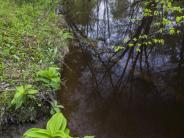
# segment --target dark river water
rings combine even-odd
[[[184,98],[182,94],[184,90],[183,84],[184,80],[183,73],[183,68],[178,69],[178,57],[179,49],[177,45],[178,39],[166,36],[166,45],[155,48],[151,53],[149,59],[149,71],[140,71],[138,62],[134,77],[135,78],[130,81],[123,79],[118,90],[115,88],[125,66],[128,55],[126,54],[124,59],[122,59],[109,71],[107,63],[113,54],[113,47],[122,44],[123,39],[129,38],[129,34],[126,35],[127,27],[130,23],[129,19],[131,10],[129,7],[133,1],[121,0],[100,0],[96,3],[92,1],[79,0],[66,6],[66,20],[75,25],[82,35],[86,36],[94,41],[94,48],[84,46],[84,44],[78,41],[71,42],[70,53],[65,57],[65,62],[68,66],[63,68],[62,77],[65,83],[58,98],[65,108],[63,110],[69,120],[69,126],[72,132],[76,136],[93,135],[99,138],[184,138]],[[125,72],[125,78],[129,78],[126,74],[130,71],[132,62],[127,68]],[[135,16],[140,17],[141,7],[136,12]],[[146,62],[142,62],[143,66],[146,67]],[[136,26],[132,26],[131,30],[137,27]],[[181,73],[177,73],[179,69]]]
[[[58,99],[64,107],[63,111],[69,122],[69,127],[73,136],[93,135],[97,138],[184,138],[184,97],[181,92],[184,92],[184,74],[183,67],[178,68],[178,57],[179,53],[178,38],[166,36],[166,45],[154,48],[150,54],[148,61],[149,63],[149,69],[141,71],[139,67],[140,62],[136,64],[136,67],[133,79],[129,80],[128,72],[130,72],[133,63],[133,59],[127,67],[126,62],[128,58],[128,53],[116,63],[113,59],[117,60],[118,54],[114,56],[114,52],[113,47],[123,44],[123,40],[129,38],[128,29],[134,30],[136,26],[129,27],[130,23],[131,10],[130,6],[134,0],[77,0],[73,1],[69,1],[62,7],[67,21],[74,30],[82,36],[76,40],[71,40],[69,49],[71,50],[66,56],[64,61],[66,65],[61,73],[64,84],[58,94]],[[9,129],[17,135],[11,135],[5,132],[0,138],[18,138],[23,131],[33,126],[29,124],[26,126],[16,127],[16,129]],[[140,5],[133,16],[141,17],[140,13],[142,10]],[[143,68],[147,67],[147,61],[141,61]],[[124,77],[121,79],[125,66],[126,68]],[[42,121],[37,126],[41,126],[46,123]],[[90,46],[86,45],[85,40],[90,42]],[[109,69],[112,64],[114,66]]]

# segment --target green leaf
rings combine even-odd
[[[96,138],[93,136],[86,136],[83,138]]]
[[[127,45],[130,47],[133,47],[135,45],[131,43]]]
[[[16,87],[16,92],[19,93],[17,92],[21,93],[24,93],[24,86],[23,85],[21,86]]]
[[[60,81],[61,83],[60,77],[60,73],[58,72],[58,68],[54,67],[49,67],[48,69],[42,70],[37,73],[37,80],[44,83],[45,85],[50,87],[54,89],[59,89],[60,87]]]
[[[29,99],[29,95],[33,95],[38,93],[38,89],[37,91],[32,85],[24,85],[16,87],[16,89],[14,97],[12,101],[11,100],[11,105],[14,106],[15,104],[16,109],[20,108],[24,102],[25,102],[28,97]]]
[[[24,133],[23,138],[51,138],[50,135],[50,134],[47,130],[38,128],[33,128],[31,129],[30,129]]]
[[[63,115],[62,113],[56,113],[56,114],[52,116],[52,118],[48,121],[47,126],[48,127],[46,127],[48,131],[50,131],[51,134],[53,134],[59,131],[60,130],[64,131],[66,128],[67,123],[66,119]]]
[[[53,137],[62,138],[70,138],[70,136],[65,133],[61,131],[59,131],[55,133],[51,136]]]
[[[67,127],[65,130],[65,134],[70,135],[70,131]]]
[[[178,16],[177,15],[176,20],[177,23],[181,21],[182,19],[182,17]]]
[[[141,52],[141,49],[140,48],[136,48],[136,52]]]
[[[33,95],[38,93],[40,91],[32,89],[30,90],[26,93]]]

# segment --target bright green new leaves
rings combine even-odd
[[[184,20],[184,16],[177,16],[176,19],[177,24],[178,23]]]
[[[54,114],[50,120],[48,121],[46,129],[34,128],[31,129],[24,133],[23,138],[72,138],[69,135],[69,129],[65,127],[67,127],[67,121],[63,114],[59,112],[59,113]]]
[[[39,93],[38,92],[38,90],[37,90],[31,85],[21,85],[23,86],[18,86],[16,89],[16,90],[13,100],[11,102],[11,106],[15,106],[16,108],[17,109],[21,107],[22,105],[26,100],[26,99],[31,98],[29,99],[34,99],[35,94]]]
[[[48,69],[42,70],[37,73],[37,75],[38,81],[43,82],[45,85],[57,90],[58,89],[60,88],[60,84],[61,82],[60,78],[60,74],[58,70],[58,68],[54,67],[49,67]]]
[[[113,47],[116,53],[117,52],[118,52],[122,50],[123,49],[125,49],[125,47],[121,46],[115,46]]]
[[[158,25],[157,28],[159,30],[158,33],[166,33],[170,35],[175,35],[180,33],[180,31],[177,27],[181,25],[183,22],[184,21],[183,10],[181,6],[178,6],[177,2],[176,2],[172,0],[151,0],[153,1],[148,0],[144,2],[145,7],[143,11],[143,15],[146,16],[153,16],[156,22],[153,23]],[[153,5],[154,5],[154,7],[150,6]]]

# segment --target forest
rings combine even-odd
[[[184,102],[184,0],[0,0],[0,138],[184,138]]]

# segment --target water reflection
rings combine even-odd
[[[90,55],[85,55],[81,50],[74,47],[71,53],[66,57],[65,61],[72,70],[71,72],[66,67],[62,73],[63,78],[66,82],[65,87],[62,88],[61,95],[57,97],[65,107],[63,111],[69,119],[69,126],[73,135],[82,137],[87,134],[94,135],[98,138],[169,138],[179,138],[184,135],[183,133],[184,115],[182,96],[179,96],[175,99],[177,89],[183,89],[181,83],[178,85],[173,83],[173,79],[176,80],[175,75],[168,71],[153,74],[152,80],[150,80],[144,76],[136,76],[133,83],[133,95],[131,105],[128,104],[130,89],[122,89],[120,95],[114,95],[108,79],[104,79],[99,85],[104,89],[99,92],[94,82],[94,75],[90,69],[89,65],[91,61]],[[184,80],[181,76],[181,81]]]
[[[125,0],[115,0],[117,1],[113,2],[110,4],[112,13],[114,19],[121,19],[121,18],[125,17],[127,12],[126,11],[129,5],[129,2]]]
[[[69,1],[65,3],[64,7],[66,11],[66,18],[71,21],[69,21],[69,23],[73,23],[78,26],[79,29],[85,33],[85,35],[94,39],[97,39],[105,41],[109,43],[113,41],[122,41],[122,39],[123,31],[127,22],[127,13],[128,5],[131,3],[127,0],[80,0],[76,0],[74,1]]]
[[[71,1],[66,1],[64,5],[64,6],[66,13],[66,17],[70,19],[73,23],[80,25],[86,25],[90,23],[92,19],[93,13],[92,13],[94,8],[96,4],[96,0],[69,0]]]
[[[117,90],[115,86],[124,71],[129,55],[125,53],[124,58],[118,61],[114,60],[115,66],[109,70],[107,64],[113,53],[112,46],[122,44],[122,40],[128,35],[132,33],[136,30],[129,19],[131,10],[129,6],[134,0],[114,0],[82,1],[78,0],[78,2],[82,2],[81,5],[89,4],[89,9],[81,8],[81,6],[76,4],[78,10],[74,10],[73,5],[67,9],[75,12],[66,17],[78,26],[78,28],[84,34],[95,41],[97,46],[95,48],[87,47],[85,52],[82,49],[71,46],[71,51],[65,59],[69,67],[74,71],[70,72],[66,67],[62,73],[66,83],[61,92],[59,99],[65,107],[64,111],[69,120],[69,124],[73,134],[81,136],[87,134],[94,135],[98,138],[175,138],[179,138],[184,136],[182,131],[184,122],[183,119],[184,112],[183,108],[184,104],[182,94],[179,94],[184,88],[181,84],[184,80],[183,72],[183,68],[179,69],[182,73],[178,76],[177,72],[179,47],[176,42],[179,41],[178,38],[173,38],[172,40],[166,36],[166,43],[171,44],[160,47],[154,47],[147,50],[151,50],[149,59],[150,72],[144,71],[140,71],[140,64],[144,67],[146,67],[146,61],[137,62],[134,77],[131,81],[127,81],[128,79],[121,80],[124,86]],[[134,56],[138,53],[133,53],[130,59],[129,66],[126,67],[124,78],[128,78],[128,73],[131,69],[134,61]],[[135,16],[140,16],[141,7],[138,7],[135,11]],[[82,15],[86,15],[79,17],[77,11]],[[80,41],[77,45],[81,46]],[[145,56],[142,57],[144,60]]]

